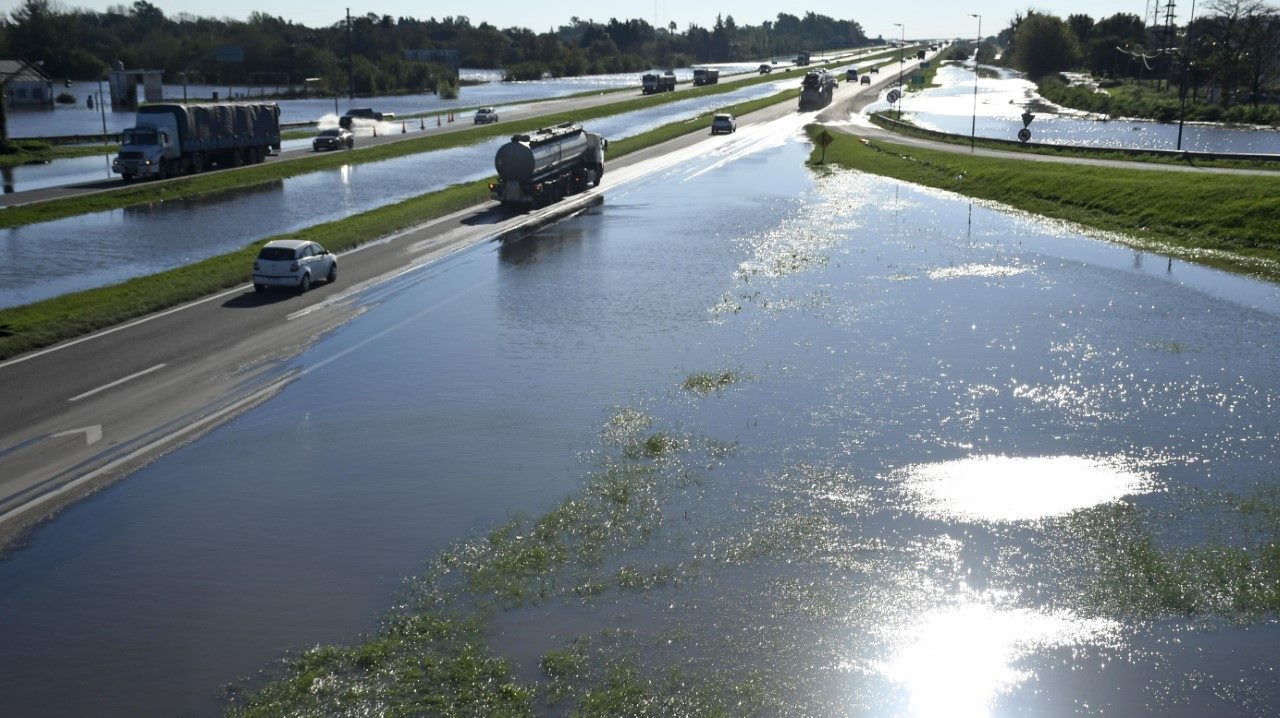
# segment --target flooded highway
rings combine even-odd
[[[449,186],[493,175],[493,154],[506,138],[496,138],[476,145],[410,155],[380,162],[363,163],[287,178],[276,183],[223,193],[211,197],[132,207],[0,230],[0,306],[13,306],[169,269],[242,247],[256,240],[344,217]],[[642,110],[596,119],[584,124],[592,131],[617,140],[737,102],[769,96],[795,84],[796,79],[779,80],[715,95],[678,101]]]
[[[979,77],[976,134],[981,137],[1016,140],[1018,131],[1023,128],[1021,115],[1029,107],[1036,116],[1029,127],[1033,142],[1079,146],[1177,150],[1178,125],[1141,120],[1122,119],[1108,120],[1083,112],[1058,107],[1039,97],[1035,84],[1013,71],[1001,68],[983,68],[996,76]],[[940,87],[908,94],[902,103],[905,119],[928,129],[967,136],[973,131],[974,103],[974,77],[972,66],[948,64],[939,68],[934,80]],[[1185,123],[1181,149],[1202,152],[1280,154],[1280,129],[1226,126],[1203,123]],[[878,102],[866,108],[865,113],[888,110],[888,103]]]
[[[602,205],[523,240],[477,246],[362,295],[362,313],[277,369],[309,371],[274,398],[64,512],[0,564],[0,709],[16,715],[217,713],[223,684],[240,696],[286,647],[356,641],[385,611],[448,605],[481,621],[490,651],[511,661],[516,681],[559,687],[539,697],[538,713],[565,714],[587,687],[631,686],[655,706],[716,708],[733,715],[1078,715],[1274,715],[1279,709],[1274,547],[1280,535],[1280,496],[1274,488],[1280,393],[1280,294],[1276,287],[1114,244],[1071,227],[886,179],[844,171],[810,173],[795,117],[744,130],[655,174],[607,192]],[[352,670],[309,683],[310,713],[383,708],[395,675]]]

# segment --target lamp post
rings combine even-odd
[[[892,23],[901,29],[901,38],[899,47],[900,63],[900,69],[898,81],[899,98],[898,99],[898,120],[901,121],[902,117],[901,104],[901,100],[904,93],[903,83],[905,42],[905,26],[901,23]]]
[[[975,45],[974,60],[974,72],[975,76],[974,83],[973,110],[971,130],[971,153],[975,153],[976,137],[976,111],[978,99],[978,51],[981,45],[982,36],[981,33],[981,26],[982,18],[981,14],[970,14],[970,16],[978,19],[978,26],[977,41]]]
[[[1186,103],[1186,90],[1187,78],[1190,64],[1191,34],[1195,13],[1195,0],[1193,0],[1190,17],[1184,44],[1185,49],[1182,54],[1183,68],[1180,85],[1181,102],[1177,143],[1177,150],[1182,151],[1183,131],[1184,127]]]

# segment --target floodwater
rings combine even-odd
[[[462,77],[483,80],[482,84],[461,86],[456,100],[441,99],[433,93],[363,97],[352,100],[344,98],[283,99],[271,100],[280,106],[282,123],[315,121],[326,113],[340,113],[351,107],[369,107],[402,115],[490,105],[506,105],[560,97],[587,92],[639,88],[639,79],[645,71],[501,83],[501,75],[490,71],[463,69]],[[133,125],[134,110],[113,111],[107,94],[108,105],[103,113],[101,106],[87,107],[86,98],[98,94],[97,82],[72,82],[70,88],[54,87],[55,94],[65,91],[77,98],[75,105],[58,105],[51,109],[10,109],[9,132],[12,137],[36,137],[98,134],[103,132],[116,133]],[[247,101],[261,96],[262,89],[239,86],[193,85],[186,86],[188,98],[210,98],[215,91],[223,101],[230,97],[238,101]],[[720,69],[725,76],[757,71],[759,61],[708,65]],[[182,101],[184,89],[181,84],[165,84],[162,89],[167,100]],[[678,81],[692,80],[694,67],[675,69]],[[793,62],[779,60],[778,67],[788,67]]]
[[[241,247],[258,239],[338,219],[459,183],[493,175],[492,157],[506,138],[495,138],[476,145],[410,155],[380,162],[363,163],[292,177],[270,185],[222,193],[212,198],[173,201],[83,215],[0,231],[0,306],[14,306],[180,266]],[[780,80],[741,88],[724,94],[678,101],[647,109],[592,120],[584,125],[614,141],[729,104],[776,94],[795,81]]]
[[[15,715],[214,713],[218,686],[266,667],[287,647],[353,640],[403,595],[399,582],[457,539],[475,541],[454,556],[484,556],[488,532],[512,514],[536,519],[612,462],[646,461],[610,448],[630,436],[661,436],[654,472],[621,495],[599,559],[532,576],[528,600],[486,611],[491,650],[512,660],[518,680],[538,680],[538,658],[549,650],[586,650],[601,670],[628,664],[674,701],[736,685],[760,715],[1276,715],[1280,702],[1274,668],[1280,629],[1272,612],[1234,611],[1235,586],[1208,583],[1194,614],[1148,605],[1138,558],[1191,549],[1254,551],[1277,539],[1275,478],[1280,374],[1280,295],[1276,287],[1108,243],[1078,230],[877,177],[838,171],[815,179],[802,165],[808,153],[792,118],[724,138],[721,149],[608,192],[601,206],[522,241],[474,247],[364,296],[365,312],[278,369],[302,372],[280,395],[65,512],[0,564],[0,708]],[[376,683],[315,682],[336,696],[376,695]],[[680,387],[700,371],[731,378],[701,394]]]
[[[1036,116],[1029,127],[1034,142],[1078,146],[1171,150],[1177,149],[1178,126],[1142,120],[1109,119],[1053,105],[1038,95],[1035,84],[1008,70],[991,68],[999,76],[978,78],[976,135],[1013,141],[1023,127],[1021,115],[1029,107]],[[948,64],[939,69],[935,81],[941,86],[918,93],[908,93],[902,104],[905,118],[924,128],[967,136],[974,128],[974,74],[971,66]],[[1233,153],[1280,154],[1280,129],[1237,127],[1187,122],[1183,129],[1182,150]],[[888,109],[883,101],[865,108],[867,113]]]

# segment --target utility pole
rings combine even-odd
[[[348,34],[348,63],[349,85],[349,99],[354,100],[354,59],[353,36],[352,23],[349,6],[346,10],[346,18]]]
[[[1181,104],[1177,142],[1177,150],[1182,151],[1183,131],[1184,127],[1186,103],[1186,87],[1191,59],[1191,35],[1195,14],[1195,0],[1192,0],[1191,15],[1188,21],[1187,31],[1184,40],[1184,48],[1182,54],[1182,74],[1180,86]]]
[[[982,43],[982,37],[981,28],[982,18],[981,14],[970,14],[971,17],[977,18],[978,24],[977,42],[975,46],[974,57],[974,86],[973,109],[971,132],[971,153],[975,152],[976,138],[976,112],[978,100],[978,52]]]

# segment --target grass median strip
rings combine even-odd
[[[1133,245],[1217,267],[1280,279],[1280,238],[1274,229],[1280,225],[1280,178],[1162,172],[979,157],[963,153],[921,149],[834,133],[835,141],[826,148],[826,162],[1009,205],[1019,209],[1123,235]],[[824,129],[818,125],[809,126],[810,136]]]
[[[274,239],[295,238],[317,241],[332,251],[341,251],[488,200],[488,179],[453,186],[345,218],[253,242],[239,250],[165,272],[132,279],[115,285],[77,292],[21,306],[0,309],[0,359],[77,337],[245,283],[254,257],[263,243]],[[619,157],[691,132],[707,131],[712,111],[690,119],[669,124],[610,144],[609,157]],[[787,90],[771,96],[718,109],[740,115],[797,97],[799,90]]]

